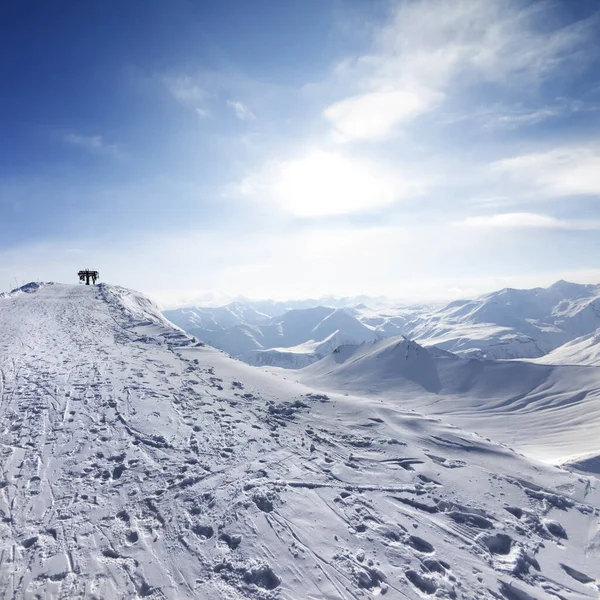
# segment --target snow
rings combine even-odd
[[[599,481],[540,463],[434,418],[413,414],[397,399],[376,394],[366,397],[329,393],[290,380],[298,371],[283,371],[284,376],[246,365],[198,342],[170,324],[150,302],[134,292],[111,286],[73,286],[57,284],[19,291],[0,298],[0,445],[2,472],[0,483],[0,588],[6,598],[284,598],[423,598],[597,598],[600,573]],[[434,351],[430,361],[469,362]],[[417,350],[405,340],[399,352]]]
[[[266,317],[267,312],[257,313],[254,303],[237,303],[233,311],[228,307],[200,309],[196,308],[168,311],[165,315],[180,327],[210,344],[254,365],[266,365],[294,368],[314,362],[324,355],[306,347],[304,357],[297,356],[299,348],[307,343],[320,342],[336,332],[340,343],[358,344],[384,338],[404,335],[426,346],[436,346],[460,355],[485,359],[539,358],[578,337],[592,334],[600,325],[600,286],[575,284],[560,281],[547,288],[537,288],[526,290],[506,289],[484,295],[474,300],[458,300],[441,307],[429,306],[386,307],[370,308],[364,303],[346,307],[333,307],[343,301],[331,302],[331,306],[311,306],[291,309],[279,304],[277,316]],[[232,318],[226,319],[220,316],[223,311]],[[208,319],[198,313],[213,315]]]
[[[425,348],[404,338],[391,338],[368,344],[342,347],[324,359],[292,374],[300,381],[317,385],[325,389],[345,392],[367,397],[376,396],[432,416],[444,418],[447,422],[504,443],[534,458],[555,464],[562,464],[597,452],[600,435],[600,370],[591,367],[541,365],[518,361],[484,361],[460,357],[433,347]]]
[[[166,312],[165,316],[191,334],[220,349],[253,365],[283,366],[294,369],[319,359],[332,350],[330,340],[335,339],[338,345],[342,343],[358,343],[375,340],[381,337],[374,328],[364,324],[352,314],[352,309],[320,306],[301,309],[291,309],[276,317],[263,319],[259,325],[256,319],[246,320],[246,315],[254,314],[252,306],[241,307],[238,303],[235,313],[235,324],[226,326],[233,321],[223,318],[222,311],[226,309],[229,316],[233,315],[229,305],[220,309],[204,309],[192,308]],[[210,323],[203,315],[203,311],[210,311]]]
[[[475,300],[453,302],[442,308],[421,314],[402,332],[424,344],[438,346],[455,353],[479,356],[483,358],[533,358],[542,356],[561,345],[577,337],[591,333],[600,326],[600,285],[581,285],[560,281],[547,288],[536,288],[527,290],[505,289],[485,295]]]
[[[541,364],[555,364],[600,366],[600,327],[594,333],[579,337],[561,346],[544,356],[532,361]]]
[[[254,325],[270,320],[270,316],[256,310],[252,307],[239,302],[235,302],[221,307],[194,307],[165,311],[164,315],[172,322],[178,325],[184,325],[201,329],[216,330],[225,329],[243,323]]]

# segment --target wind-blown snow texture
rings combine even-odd
[[[397,401],[322,393],[234,360],[190,338],[164,320],[156,308],[137,294],[112,286],[31,285],[0,299],[0,514],[0,592],[4,598],[366,598],[385,593],[388,598],[491,598],[511,600],[597,598],[600,572],[599,494],[598,481],[530,461],[506,448],[403,409]]]

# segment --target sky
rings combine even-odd
[[[596,0],[368,0],[277,0],[63,1],[22,0],[0,3],[0,292],[32,280],[76,282],[79,268],[99,269],[101,280],[143,291],[166,307],[219,302],[235,297],[291,299],[335,295],[382,295],[408,302],[439,301],[472,296],[504,287],[532,287],[563,279],[587,283],[600,283],[600,6]]]

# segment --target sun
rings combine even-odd
[[[397,190],[393,179],[375,166],[357,159],[325,151],[314,151],[301,158],[275,164],[272,174],[271,197],[280,207],[298,217],[320,217],[365,212],[393,204],[397,198]]]

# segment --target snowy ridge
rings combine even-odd
[[[182,323],[191,328],[196,328],[200,330],[219,330],[228,328],[242,323],[253,325],[268,321],[271,317],[256,310],[252,307],[238,302],[236,302],[220,307],[210,307],[206,308],[198,307],[192,307],[167,311],[164,314],[170,321],[176,324]]]
[[[211,325],[204,320],[203,326],[199,326],[197,309],[179,309],[174,316],[169,310],[164,314],[188,332],[209,344],[254,365],[286,366],[295,368],[309,364],[322,357],[331,346],[328,341],[336,337],[339,343],[358,343],[377,339],[381,336],[371,327],[362,323],[352,313],[351,309],[317,306],[304,309],[291,309],[280,315],[265,320],[260,324],[246,321],[239,316],[253,310],[249,307],[237,309],[238,321],[233,326],[225,327],[221,325]],[[211,309],[213,316],[220,309]],[[223,307],[231,315],[230,307]],[[321,351],[316,347],[321,345]],[[306,356],[299,356],[301,352]]]
[[[48,285],[54,285],[54,282],[31,282],[21,287],[16,288],[9,292],[0,292],[0,299],[14,297],[21,294],[28,293],[33,293],[37,291],[40,287]]]
[[[442,307],[420,306],[372,309],[363,304],[343,308],[327,306],[289,309],[278,305],[280,313],[270,318],[256,311],[252,304],[239,303],[225,307],[205,309],[181,309],[164,313],[168,318],[188,332],[212,345],[253,364],[293,367],[313,362],[321,356],[308,346],[304,347],[305,357],[297,356],[299,348],[306,344],[323,341],[336,330],[343,343],[358,344],[384,338],[405,335],[425,346],[434,345],[460,355],[486,359],[538,358],[579,337],[592,334],[600,325],[600,286],[572,284],[561,280],[550,287],[525,290],[505,289],[470,300],[454,301]],[[199,317],[199,313],[213,315],[209,318]],[[228,315],[227,319],[220,316],[223,311]]]
[[[439,346],[452,352],[475,355],[485,358],[533,358],[542,356],[561,345],[577,337],[591,333],[600,326],[600,285],[581,285],[560,281],[547,288],[536,288],[528,290],[506,289],[483,296],[475,300],[453,302],[442,308],[421,316],[415,323],[407,327],[407,334],[421,343]]]
[[[365,598],[386,592],[388,597],[497,598],[597,598],[600,497],[597,481],[532,462],[502,446],[401,409],[398,402],[323,393],[247,365],[197,342],[162,320],[155,307],[136,294],[120,288],[54,285],[0,299],[0,418],[2,469],[0,483],[0,589],[4,597],[83,598],[330,598]]]
[[[251,365],[258,366],[269,366],[294,369],[302,368],[320,360],[334,351],[341,346],[355,343],[356,336],[360,339],[365,337],[372,338],[371,334],[360,336],[352,333],[336,330],[327,337],[321,341],[316,342],[312,340],[299,345],[286,348],[274,348],[249,352],[241,355],[238,358]]]
[[[594,333],[577,338],[561,346],[544,356],[532,361],[541,364],[554,364],[600,366],[600,327]]]
[[[343,347],[324,359],[294,373],[299,380],[333,390],[357,394],[369,397],[376,395],[426,414],[442,417],[448,422],[505,443],[533,457],[557,464],[568,462],[584,454],[597,453],[600,433],[600,371],[590,367],[541,365],[518,361],[484,361],[456,356],[434,347],[425,348],[404,338],[392,338],[369,344]]]

